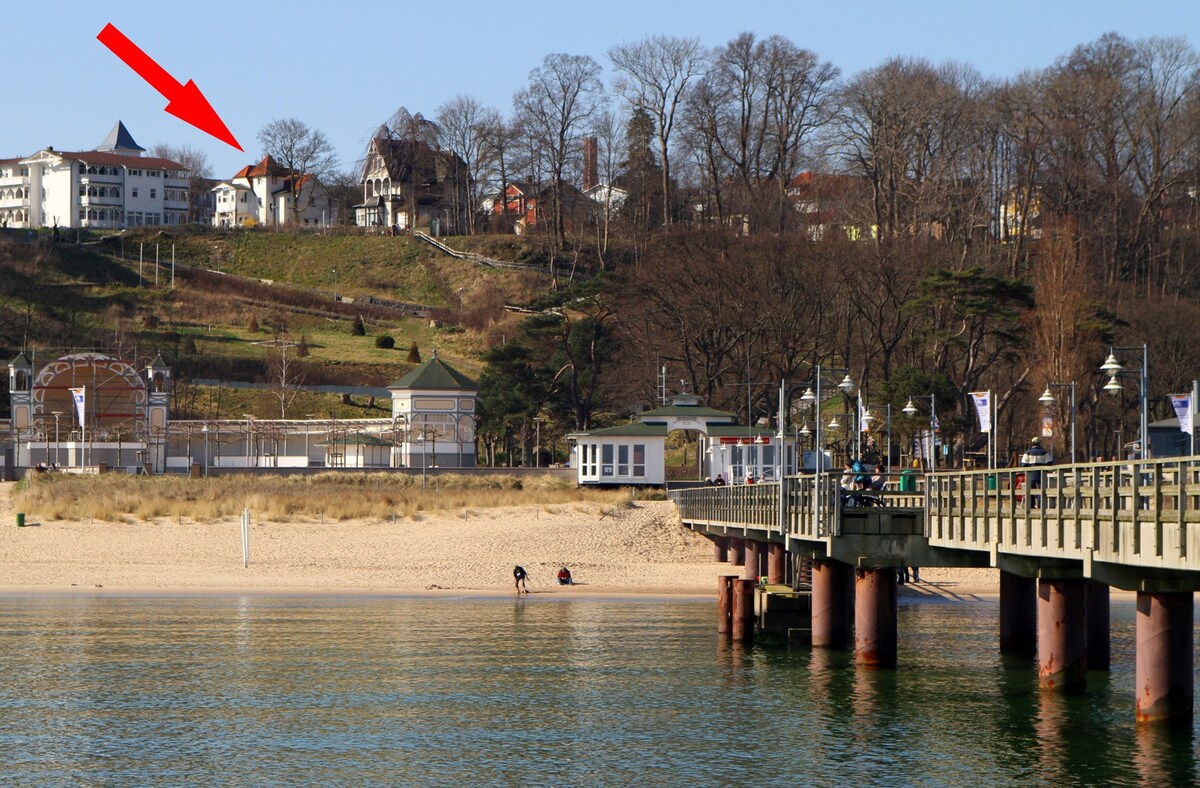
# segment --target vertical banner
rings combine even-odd
[[[980,431],[984,433],[991,433],[991,391],[973,392],[971,394],[975,407],[980,426]]]
[[[864,405],[860,389],[858,396],[858,416],[859,432],[864,433],[869,432],[869,424],[864,418],[868,409]]]
[[[1169,395],[1172,406],[1177,417],[1178,417],[1181,431],[1189,435],[1193,435],[1192,403],[1190,394],[1173,394]]]
[[[85,409],[86,387],[72,388],[69,389],[73,397],[79,423],[81,428],[86,426],[85,421]]]
[[[1043,415],[1041,422],[1041,436],[1045,438],[1053,438],[1055,433],[1055,417],[1052,415]]]

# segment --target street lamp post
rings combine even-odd
[[[1123,389],[1118,379],[1121,374],[1134,374],[1134,370],[1126,370],[1114,355],[1116,350],[1127,351],[1140,349],[1142,353],[1141,369],[1136,371],[1139,375],[1140,403],[1139,458],[1143,459],[1149,456],[1148,411],[1147,395],[1148,389],[1148,344],[1143,344],[1139,346],[1110,347],[1110,353],[1100,369],[1110,375],[1110,379],[1102,389],[1114,395],[1119,394]]]
[[[821,402],[821,386],[824,373],[836,374],[844,372],[844,378],[836,387],[848,395],[856,387],[846,368],[827,368],[817,365],[814,372],[813,387],[805,391],[800,400],[813,405],[815,414],[815,461],[816,465],[814,479],[815,494],[814,499],[814,517],[818,532],[821,533],[821,504],[823,489],[824,457],[822,419],[820,410]]]
[[[60,435],[59,431],[60,417],[63,413],[62,411],[52,411],[55,421],[55,458],[54,465],[57,467],[60,463]]]
[[[1057,400],[1052,393],[1051,388],[1067,388],[1070,392],[1070,455],[1072,464],[1077,463],[1076,444],[1076,423],[1077,419],[1076,398],[1076,382],[1072,381],[1068,383],[1048,383],[1045,392],[1040,396],[1038,401],[1048,406],[1056,404]]]
[[[937,466],[937,426],[935,394],[910,396],[902,412],[913,417],[918,412],[913,399],[929,399],[930,403],[930,467],[932,472],[936,472]]]

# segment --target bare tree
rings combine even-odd
[[[445,145],[458,155],[466,167],[465,178],[455,178],[455,184],[462,183],[466,189],[465,202],[467,215],[464,222],[460,222],[460,231],[465,229],[468,234],[475,234],[482,192],[492,182],[495,173],[496,155],[490,136],[501,123],[500,114],[497,110],[485,107],[472,97],[459,94],[438,109],[437,121]]]
[[[186,167],[188,171],[189,205],[189,222],[196,222],[202,219],[196,200],[199,193],[208,189],[207,180],[212,178],[212,169],[206,153],[199,149],[186,146],[175,146],[161,142],[151,148],[150,155],[174,161]]]
[[[332,145],[323,132],[295,118],[274,119],[259,131],[258,139],[265,153],[288,171],[287,177],[292,199],[291,204],[294,221],[300,212],[308,207],[314,193],[312,188],[304,189],[309,175],[319,180],[328,180],[337,167],[337,159]]]
[[[655,122],[661,162],[662,222],[665,227],[671,223],[671,172],[669,154],[669,141],[674,129],[676,116],[691,81],[707,70],[707,54],[698,39],[656,35],[632,44],[625,44],[611,48],[608,55],[615,68],[624,75],[616,80],[615,87],[635,109],[643,109]]]
[[[270,390],[273,398],[279,403],[281,419],[286,419],[288,410],[300,391],[304,377],[304,371],[297,359],[294,351],[289,353],[298,343],[278,335],[276,338],[263,343],[267,348],[266,360],[269,376],[272,386]]]
[[[743,33],[715,52],[707,76],[696,85],[689,98],[688,121],[696,137],[705,146],[708,170],[715,185],[721,180],[721,170],[727,169],[735,182],[739,205],[732,211],[741,214],[743,223],[751,231],[780,231],[790,213],[786,197],[789,181],[796,174],[806,143],[828,119],[837,69],[779,35],[760,41],[751,33]],[[730,201],[723,195],[719,201],[726,206]]]
[[[553,233],[557,244],[560,248],[565,238],[563,195],[563,179],[569,160],[581,147],[581,132],[601,106],[603,99],[602,86],[598,78],[600,67],[591,57],[562,54],[549,54],[544,57],[541,65],[529,72],[529,85],[514,96],[514,105],[522,124],[544,165],[550,181]]]

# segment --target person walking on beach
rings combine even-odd
[[[527,573],[523,567],[518,565],[514,567],[513,574],[517,593],[529,593],[526,584]]]

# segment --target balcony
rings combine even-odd
[[[84,184],[95,183],[113,184],[114,183],[119,184],[123,182],[124,178],[121,174],[116,174],[100,175],[94,174],[82,174],[79,181]]]
[[[106,197],[88,196],[82,196],[80,199],[80,205],[85,206],[124,206],[123,198],[107,196]]]

